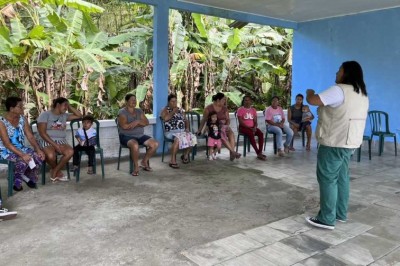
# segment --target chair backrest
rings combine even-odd
[[[74,147],[75,145],[75,139],[76,141],[75,134],[75,130],[77,130],[81,125],[82,119],[78,118],[80,119],[75,119],[70,121],[70,126],[72,137],[72,141]],[[96,129],[96,145],[99,149],[101,147],[100,144],[100,123],[98,120],[94,120],[93,123],[94,129]]]
[[[161,122],[163,132],[163,136],[165,136],[165,123],[162,117],[160,116],[159,118]]]
[[[390,132],[389,125],[389,117],[387,113],[382,111],[373,110],[368,112],[368,116],[370,121],[371,129],[371,133],[379,132],[388,133]]]
[[[38,141],[41,139],[39,134],[38,131],[37,125],[38,125],[36,120],[34,120],[30,122],[30,128],[37,142]],[[34,128],[35,126],[36,130],[34,132]]]
[[[199,129],[201,120],[200,118],[200,114],[196,112],[192,111],[187,111],[189,112],[185,112],[185,115],[187,120],[189,124],[189,128],[190,132],[195,134]]]
[[[237,115],[237,111],[235,111],[234,113],[237,129],[238,134],[239,132],[239,121]]]

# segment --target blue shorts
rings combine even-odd
[[[152,137],[147,135],[143,135],[140,137],[129,136],[121,134],[119,135],[120,143],[123,145],[127,146],[127,145],[130,140],[134,140],[140,145],[144,145],[144,143],[148,140],[152,138]]]

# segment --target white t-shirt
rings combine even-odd
[[[341,105],[344,101],[344,95],[343,91],[339,86],[335,85],[333,86],[332,86],[326,90],[318,94],[321,100],[325,107],[326,106],[337,107]]]

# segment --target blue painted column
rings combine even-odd
[[[156,125],[154,127],[154,136],[160,143],[158,151],[159,154],[162,150],[163,130],[159,118],[162,108],[166,106],[168,94],[169,63],[168,43],[169,43],[168,31],[169,19],[169,5],[164,1],[160,1],[154,8],[154,16],[153,51],[154,68],[153,73],[154,86],[153,95],[153,113],[157,121]]]

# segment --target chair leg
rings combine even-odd
[[[371,160],[371,144],[372,140],[368,140],[368,144],[369,156],[369,160]]]
[[[74,170],[74,174],[76,179],[76,183],[78,183],[80,180],[80,174],[81,166],[79,163],[78,168],[75,172]]]
[[[133,173],[134,169],[132,158],[131,154],[131,150],[129,148],[129,162],[130,168],[129,166],[130,169],[130,173],[129,171],[130,174]]]
[[[357,162],[360,162],[361,160],[361,149],[362,145],[360,145],[360,146],[357,150]]]
[[[69,162],[67,162],[66,164],[67,176],[69,180],[70,178],[70,171]]]
[[[163,144],[162,157],[162,162],[164,162],[164,158],[165,146],[166,143],[164,139]]]
[[[191,152],[192,156],[192,161],[194,161],[195,153],[197,149],[197,143],[194,147],[193,145]]]
[[[121,169],[120,168],[120,164],[121,152],[122,148],[120,144],[119,150],[118,161],[117,166],[117,170]]]
[[[97,171],[97,166],[96,153],[93,159],[93,172],[96,176],[97,172],[96,169]]]
[[[8,162],[8,197],[11,197],[13,194],[14,176],[14,163],[12,162]]]
[[[102,179],[103,181],[105,177],[104,170],[104,162],[103,153],[104,152],[100,151],[101,168],[102,174]]]
[[[383,152],[383,146],[384,138],[380,136],[379,139],[379,156],[381,156]]]
[[[41,166],[42,181],[42,185],[45,185],[46,181],[46,161],[43,161],[42,168]]]
[[[239,140],[240,135],[238,133],[236,144],[236,152],[238,152]],[[245,145],[245,144],[244,143],[244,145]]]
[[[277,154],[277,147],[276,138],[276,134],[273,134],[273,140],[274,154]]]
[[[395,156],[397,156],[397,143],[396,136],[394,136],[394,140],[395,152]]]
[[[264,145],[264,152],[266,150],[267,136],[268,138],[268,134],[267,130],[265,134]]]
[[[247,146],[246,148],[247,142],[247,137],[245,136],[243,136],[243,157],[246,157],[246,150]]]
[[[251,145],[250,140],[251,139],[247,138],[247,152],[250,152],[250,147]]]
[[[304,148],[305,146],[305,130],[302,130],[302,144]]]

